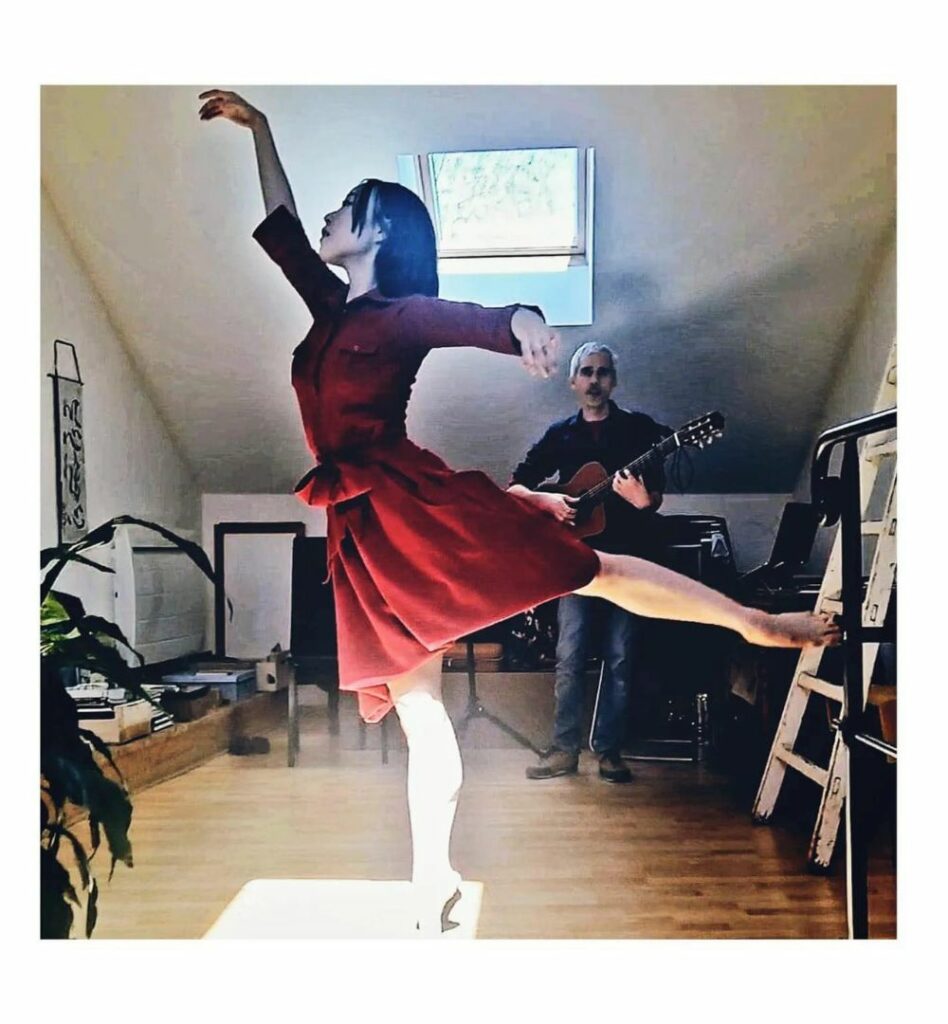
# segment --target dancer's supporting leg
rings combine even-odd
[[[576,594],[605,598],[633,613],[652,617],[716,625],[735,630],[750,643],[766,646],[798,647],[831,645],[839,642],[841,632],[829,615],[804,612],[772,615],[757,609],[748,608],[696,581],[639,558],[598,552],[601,565],[600,573]]]
[[[450,861],[450,839],[463,775],[459,748],[454,730],[443,704],[441,686],[442,658],[437,656],[411,673],[392,679],[388,685],[408,746],[408,773],[407,788],[412,840],[412,880],[419,926],[423,934],[441,934],[441,910],[460,884],[460,875],[453,870]]]

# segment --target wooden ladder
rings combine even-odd
[[[820,677],[819,670],[825,649],[808,647],[801,652],[753,807],[754,820],[764,823],[771,819],[788,767],[821,786],[822,797],[807,857],[813,868],[826,869],[830,865],[839,829],[844,799],[847,774],[847,748],[836,731],[828,766],[824,768],[793,750],[811,694],[817,694],[842,706],[843,686]],[[896,579],[897,475],[895,430],[885,435],[866,438],[860,453],[859,477],[862,502],[863,538],[875,538],[875,548],[862,608],[863,625],[884,625]],[[837,532],[816,603],[816,610],[838,613],[842,610],[842,564],[841,535]],[[896,405],[896,343],[892,345],[874,411],[890,408]],[[863,645],[863,703],[865,707],[879,646],[878,642]],[[881,519],[866,518],[870,510],[880,497],[876,492],[877,477],[886,490]],[[882,467],[891,459],[891,470]]]

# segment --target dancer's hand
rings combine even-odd
[[[628,470],[622,470],[614,476],[612,486],[614,491],[626,501],[639,509],[650,509],[653,503],[651,494],[640,479]]]
[[[206,101],[200,109],[199,115],[202,120],[208,120],[218,117],[222,117],[242,126],[252,129],[266,121],[265,116],[235,92],[214,89],[200,93],[199,98]]]
[[[521,307],[515,311],[511,320],[511,331],[520,344],[521,350],[521,361],[531,375],[547,379],[556,371],[557,365],[556,359],[559,351],[559,334],[548,326],[542,318],[531,310]]]

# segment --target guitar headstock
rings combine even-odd
[[[681,446],[695,446],[702,448],[711,444],[723,435],[725,421],[722,413],[715,411],[706,414],[691,421],[675,433]]]

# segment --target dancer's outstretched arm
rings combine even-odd
[[[234,92],[215,89],[202,92],[198,98],[206,101],[199,112],[202,120],[222,117],[251,130],[253,135],[262,192],[267,215],[282,205],[298,219],[295,204],[288,180],[279,158],[267,119],[264,114]]]

